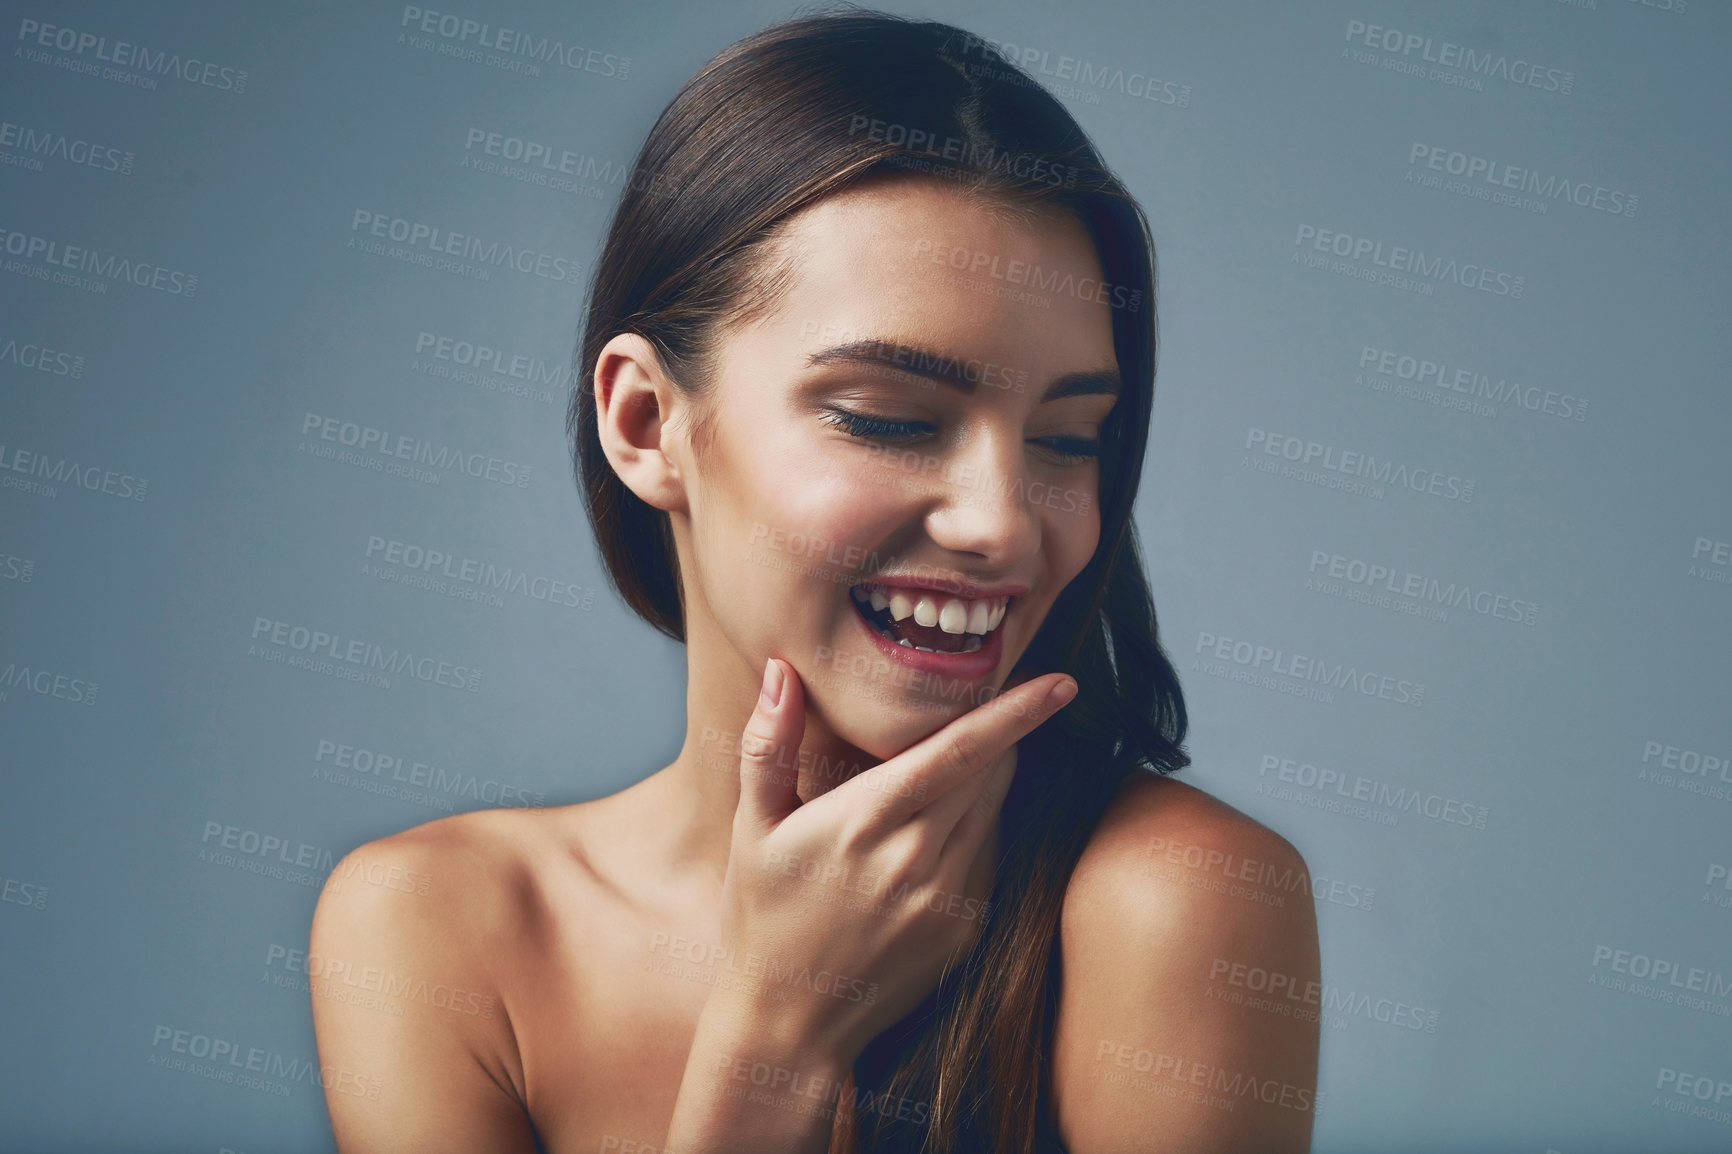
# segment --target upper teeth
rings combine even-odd
[[[1009,598],[965,599],[935,594],[896,588],[887,594],[882,587],[874,586],[854,586],[851,593],[855,600],[870,604],[875,611],[888,608],[893,619],[900,621],[912,616],[917,624],[928,627],[935,626],[947,633],[983,635],[998,627],[1005,614]]]

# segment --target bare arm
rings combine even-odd
[[[498,1063],[501,1037],[509,1037],[503,1009],[476,954],[474,925],[464,926],[464,887],[473,886],[475,863],[431,832],[414,831],[360,847],[338,864],[322,893],[312,925],[307,966],[317,1040],[331,1122],[341,1154],[383,1154],[387,1152],[536,1154],[532,1130],[508,1071]],[[360,1074],[371,1094],[348,1093],[330,1073],[338,1069]]]
[[[1306,1154],[1315,1114],[1321,983],[1315,912],[1305,862],[1286,841],[1229,808],[1175,782],[1163,782],[1101,831],[1080,862],[1067,895],[1063,928],[1063,990],[1055,1042],[1054,1083],[1063,1135],[1072,1154],[1120,1152]]]

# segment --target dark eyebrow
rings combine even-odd
[[[907,374],[936,381],[970,395],[975,391],[976,381],[972,379],[967,359],[919,347],[874,338],[849,342],[812,354],[808,360],[808,366],[846,363],[885,366]],[[1115,368],[1064,374],[1055,379],[1041,398],[1042,403],[1063,397],[1100,394],[1117,396],[1122,388],[1121,377]]]

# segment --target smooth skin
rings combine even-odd
[[[851,188],[795,214],[780,239],[791,281],[772,314],[725,334],[711,391],[695,400],[673,385],[648,341],[621,333],[603,349],[594,378],[603,448],[625,484],[670,517],[684,581],[689,669],[685,744],[672,764],[609,798],[548,810],[488,810],[445,818],[360,847],[339,864],[319,901],[308,950],[313,1012],[334,1132],[343,1153],[534,1151],[529,1118],[548,1152],[817,1154],[827,1148],[836,1091],[862,1046],[919,1001],[976,938],[998,851],[998,811],[1018,766],[1015,743],[1065,705],[1074,682],[1056,673],[1017,683],[1009,675],[1058,595],[1099,544],[1099,463],[1082,452],[1115,402],[1110,392],[1046,396],[1061,376],[1115,369],[1108,305],[1080,295],[1017,299],[986,275],[969,280],[933,253],[963,251],[1099,277],[1098,256],[1077,221],[997,212],[937,181],[903,178]],[[1060,933],[1062,984],[1051,1062],[1060,1129],[1070,1152],[1308,1150],[1317,1064],[1319,957],[1314,907],[1303,885],[1247,900],[1243,878],[1309,878],[1293,846],[1245,815],[1180,781],[1138,774],[1124,785],[1088,844],[1066,890]],[[879,664],[847,590],[880,572],[1022,588],[1005,617],[999,666],[961,695]],[[865,338],[940,350],[984,368],[974,389],[814,354]],[[1291,1014],[1273,1011],[1233,978],[1255,969],[1287,979]],[[861,436],[838,423],[837,410],[900,423],[894,436]],[[892,1103],[919,1118],[929,1104]]]

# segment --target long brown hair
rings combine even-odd
[[[1018,746],[1022,765],[1005,804],[991,915],[970,953],[913,1012],[871,1042],[855,1064],[835,1129],[832,1150],[997,1154],[1059,1149],[1048,1060],[1057,998],[1059,914],[1070,875],[1099,819],[1129,773],[1170,773],[1185,766],[1186,711],[1175,670],[1162,649],[1131,513],[1147,442],[1156,361],[1155,254],[1146,219],[1074,120],[1050,94],[979,38],[952,26],[847,7],[778,23],[725,49],[686,84],[663,111],[639,152],[612,220],[592,283],[567,422],[577,479],[612,583],[629,606],[659,631],[684,642],[679,564],[667,516],[626,488],[601,451],[592,378],[601,348],[618,332],[635,332],[651,342],[677,386],[697,396],[707,388],[722,331],[773,307],[786,283],[771,268],[777,227],[803,207],[868,177],[954,180],[989,204],[1074,214],[1095,242],[1112,310],[1112,335],[1124,389],[1101,431],[1100,543],[1087,567],[1061,593],[1018,667],[1030,673],[1065,670],[1079,681],[1079,697]]]

